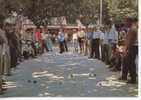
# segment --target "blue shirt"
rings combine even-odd
[[[112,43],[117,43],[118,39],[118,32],[117,32],[115,27],[114,24],[110,30],[109,35],[109,42]]]
[[[100,31],[95,31],[97,32],[93,32],[93,34],[92,38],[95,39],[100,39],[101,34]]]
[[[65,39],[64,34],[65,33],[59,32],[58,36],[58,40],[59,42],[63,42]]]
[[[89,40],[93,39],[92,38],[92,34],[93,36],[92,32],[87,32],[86,34],[86,38]]]
[[[109,33],[108,32],[104,32],[104,37],[103,44],[109,44]]]

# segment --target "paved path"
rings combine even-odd
[[[58,51],[48,53],[44,54],[36,59],[32,59],[25,61],[19,65],[17,69],[13,71],[13,75],[6,78],[10,81],[7,84],[8,90],[2,95],[0,95],[0,97],[40,97],[44,96],[51,97],[122,97],[137,96],[137,85],[126,84],[125,82],[119,82],[116,77],[119,77],[119,72],[110,72],[106,67],[104,63],[95,59],[93,60],[89,60],[86,56],[78,55],[80,54],[70,52],[62,54],[59,54]]]

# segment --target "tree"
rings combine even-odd
[[[18,15],[22,15],[33,21],[34,24],[38,26],[42,25],[46,26],[49,22],[52,17],[59,17],[64,16],[68,19],[67,20],[74,22],[74,20],[79,19],[80,19],[82,23],[86,26],[91,23],[95,23],[99,18],[100,6],[100,0],[0,0],[0,22],[1,22],[6,18],[11,15],[13,11],[17,13]],[[103,23],[106,23],[112,18],[114,22],[121,22],[124,18],[126,16],[138,16],[138,0],[102,0],[103,2]]]
[[[125,19],[124,18],[128,16],[129,17],[137,17],[138,15],[138,0],[104,0],[107,2],[108,6],[107,5],[108,9],[108,13],[109,15],[113,20],[114,22],[119,23],[117,22],[121,22]]]

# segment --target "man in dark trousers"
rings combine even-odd
[[[127,38],[125,42],[125,51],[126,49],[125,54],[125,56],[123,62],[122,77],[119,79],[123,80],[127,80],[128,73],[128,71],[131,77],[131,80],[128,81],[128,83],[136,83],[136,75],[137,77],[136,69],[136,65],[135,60],[138,53],[138,22],[137,18],[129,18],[129,24],[128,22],[129,28],[129,32],[128,30]]]
[[[17,66],[18,62],[17,59],[18,61],[18,57],[19,55],[17,54],[20,54],[19,51],[18,47],[19,48],[18,44],[18,40],[14,30],[15,29],[14,26],[15,24],[14,23],[9,21],[10,22],[6,21],[5,23],[4,30],[5,28],[5,33],[8,40],[8,42],[10,49],[11,64],[11,68],[15,68]]]
[[[92,59],[94,54],[95,54],[95,58],[98,59],[100,59],[100,53],[99,49],[100,43],[100,33],[97,29],[96,26],[93,30],[92,43],[92,49],[91,53],[91,57]]]
[[[2,82],[3,84],[2,80],[3,76],[2,78],[3,74],[3,67],[2,62],[3,64],[2,59],[2,54],[3,56],[2,51],[3,53],[2,49],[2,45],[6,42],[5,41],[2,35],[3,31],[1,30],[1,26],[0,29],[0,95],[2,92]]]
[[[64,34],[64,30],[62,29],[61,28],[58,34],[58,39],[60,51],[60,53],[62,53],[66,50],[65,49],[64,46],[65,48],[64,43],[65,39]]]

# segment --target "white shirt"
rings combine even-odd
[[[73,40],[77,40],[78,38],[77,33],[74,33],[73,36]]]
[[[80,31],[76,34],[78,34],[78,37],[82,38],[85,37],[85,32],[84,31]]]
[[[46,40],[46,34],[45,33],[41,33],[41,36],[43,40]]]
[[[103,40],[105,39],[104,33],[102,32],[100,32],[100,39]]]
[[[116,29],[114,24],[110,30],[109,35],[109,39],[110,39],[112,43],[117,43],[118,39],[118,31],[117,33]]]
[[[106,32],[105,31],[104,36],[103,44],[108,44],[109,42],[108,41],[109,39],[108,32]]]
[[[93,39],[100,39],[100,36],[101,32],[99,31],[97,31],[93,33]]]

